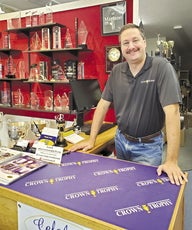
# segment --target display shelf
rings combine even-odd
[[[25,33],[23,34],[29,35],[31,31],[32,32],[38,30],[40,30],[42,28],[51,28],[55,26],[59,26],[64,28],[65,26],[65,25],[58,23],[52,23],[48,24],[45,24],[36,26],[26,27],[16,28],[5,30],[8,32],[19,33],[17,32]]]
[[[1,48],[0,51],[1,52],[7,55],[10,55],[10,53],[15,52],[21,52],[21,50],[14,49],[6,48]]]
[[[78,48],[69,48],[55,49],[35,50],[22,51],[25,53],[40,53],[45,55],[49,57],[52,57],[53,53],[59,53],[63,52],[67,53],[67,52],[72,54],[73,55],[77,56],[79,52],[91,52],[93,51],[89,49],[85,49],[81,47],[76,47]]]
[[[22,116],[36,117],[41,118],[54,119],[55,115],[60,114],[60,113],[65,114],[68,118],[72,120],[76,117],[76,113],[74,111],[67,113],[62,112],[64,111],[52,111],[38,110],[34,110],[25,108],[13,107],[0,106],[1,112],[3,112],[5,114],[11,114],[15,115]],[[46,115],[45,117],[45,113],[46,111]]]
[[[26,79],[12,78],[1,78],[0,81],[8,81],[6,82],[15,81],[23,81],[21,82],[26,81]]]
[[[10,105],[6,104],[0,104],[1,111],[10,114],[18,114],[16,115],[25,114],[28,116],[37,116],[49,117],[55,114],[59,113],[63,113],[71,115],[77,114],[73,111],[58,109],[55,106],[54,101],[54,97],[57,93],[58,89],[60,90],[60,85],[65,85],[67,90],[65,91],[68,93],[72,90],[67,87],[70,87],[70,80],[60,80],[62,81],[52,80],[32,81],[27,79],[11,78],[2,78],[0,81],[0,87],[6,91],[8,86],[8,88],[10,99]],[[54,26],[59,26],[65,29],[66,26],[59,23],[52,23],[46,24],[36,26],[16,28],[7,29],[6,32],[10,34],[13,33],[17,33],[17,34],[21,33],[28,37],[26,43],[28,43],[29,50],[25,51],[13,49],[0,49],[0,53],[1,52],[10,56],[12,52],[20,51],[24,53],[28,53],[27,57],[28,65],[29,69],[28,71],[30,74],[31,59],[32,55],[36,53],[40,55],[42,54],[48,57],[48,60],[52,63],[53,59],[58,55],[61,59],[60,54],[64,53],[69,56],[73,55],[72,59],[77,60],[80,52],[92,52],[92,50],[87,48],[87,46],[80,46],[72,48],[46,49],[35,50],[31,50],[30,41],[31,34],[35,32],[41,32],[41,28],[49,28],[50,38],[50,42],[52,42],[52,34]],[[22,88],[24,84],[29,84],[29,86],[24,87],[25,96],[29,95],[33,92],[34,88],[39,90],[40,88],[41,93],[47,90],[52,90],[53,94],[53,98],[52,107],[50,110],[45,108],[44,103],[40,103],[40,107],[36,109],[32,109],[30,99],[29,100],[25,98],[25,105],[15,105],[13,99],[12,101],[12,96],[13,92],[16,87]],[[7,86],[2,83],[7,82]],[[19,83],[13,83],[17,81]],[[2,97],[0,101],[2,103]],[[26,92],[26,87],[27,89],[27,95]],[[40,98],[42,97],[40,94]],[[34,84],[40,84],[38,85]]]

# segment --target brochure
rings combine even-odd
[[[16,158],[17,157],[22,155],[22,152],[11,149],[4,147],[0,147],[0,164],[11,160]]]
[[[0,183],[6,185],[7,185],[15,181],[44,166],[48,164],[47,163],[38,159],[35,159],[35,158],[28,155],[21,155],[16,158],[9,161],[3,162],[5,163],[0,164]]]

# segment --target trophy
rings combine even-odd
[[[15,78],[15,71],[16,73],[15,65],[13,61],[12,56],[10,56],[7,61],[6,65],[7,71],[6,77],[9,78]]]
[[[31,109],[35,109],[35,110],[39,109],[40,100],[38,96],[35,92],[31,92],[30,95],[30,103]]]
[[[25,26],[27,27],[31,27],[31,11],[27,11],[25,14]]]
[[[18,140],[24,139],[27,133],[29,126],[27,122],[13,122],[9,120],[8,119],[7,124],[9,139],[10,137],[11,141],[14,141],[14,146],[16,145]]]
[[[65,48],[73,48],[72,42],[71,35],[69,31],[69,28],[67,28],[65,39]]]
[[[40,137],[42,131],[44,127],[46,127],[49,123],[48,121],[44,120],[33,120],[35,121],[31,122],[31,131],[34,133],[36,137]]]
[[[33,11],[32,14],[31,21],[31,25],[34,26],[38,26],[38,12],[37,11]]]
[[[171,40],[166,43],[168,43],[168,47],[171,53],[171,56],[173,54],[174,42],[175,41]]]
[[[1,91],[1,104],[6,106],[10,106],[11,104],[10,89],[4,89],[2,90]]]
[[[53,12],[50,5],[46,5],[45,11],[46,9],[45,16],[45,20],[46,24],[50,24],[53,23]]]
[[[45,110],[52,110],[53,108],[53,91],[51,90],[46,90],[44,93],[44,106]]]
[[[43,80],[47,80],[48,78],[48,63],[45,61],[40,61],[39,64],[39,69],[40,79]]]
[[[3,48],[5,49],[9,49],[10,47],[10,35],[7,33],[3,35]]]
[[[53,49],[61,49],[61,27],[59,26],[54,26],[53,29]]]
[[[42,46],[42,45],[41,41],[37,32],[35,32],[31,39],[31,43],[30,46],[31,50],[40,50]]]
[[[19,107],[24,106],[24,97],[23,93],[22,93],[20,88],[19,87],[16,91],[12,91],[12,105],[14,106],[18,106]]]
[[[17,78],[21,79],[25,79],[25,65],[24,61],[19,61],[18,67],[17,70],[18,74],[19,72],[19,77]]]
[[[78,31],[78,46],[84,48],[82,49],[86,49],[87,47],[86,41],[87,39],[88,32],[85,24],[84,21],[81,21],[80,24]]]
[[[49,28],[42,28],[41,32],[42,34],[42,44],[41,48],[42,50],[49,49],[50,49],[50,33]]]
[[[58,114],[60,115],[55,116],[55,118],[58,130],[59,130],[59,132],[56,145],[58,146],[62,146],[63,147],[67,146],[66,140],[64,138],[64,134],[63,136],[65,129],[65,124],[64,115],[62,114]]]

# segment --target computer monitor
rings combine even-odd
[[[96,107],[101,97],[101,90],[97,79],[84,79],[82,80],[71,80],[70,83],[72,91],[72,93],[76,109],[78,112],[88,111],[93,108]]]
[[[91,109],[96,107],[101,97],[101,90],[97,79],[84,79],[82,80],[71,80],[70,83],[72,91],[69,96],[70,102],[70,110],[75,110],[76,112],[77,125],[81,127],[85,126],[84,125],[84,112],[87,111],[91,110]]]

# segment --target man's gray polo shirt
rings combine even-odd
[[[163,109],[164,106],[177,103],[181,103],[181,98],[180,87],[178,82],[177,75],[174,69],[167,59],[159,57],[151,57],[147,56],[144,66],[138,74],[134,77],[132,75],[127,62],[125,62],[118,64],[113,68],[102,95],[102,99],[113,102],[118,126],[121,131],[135,137],[141,137],[149,135],[161,130],[164,124],[165,117]]]

